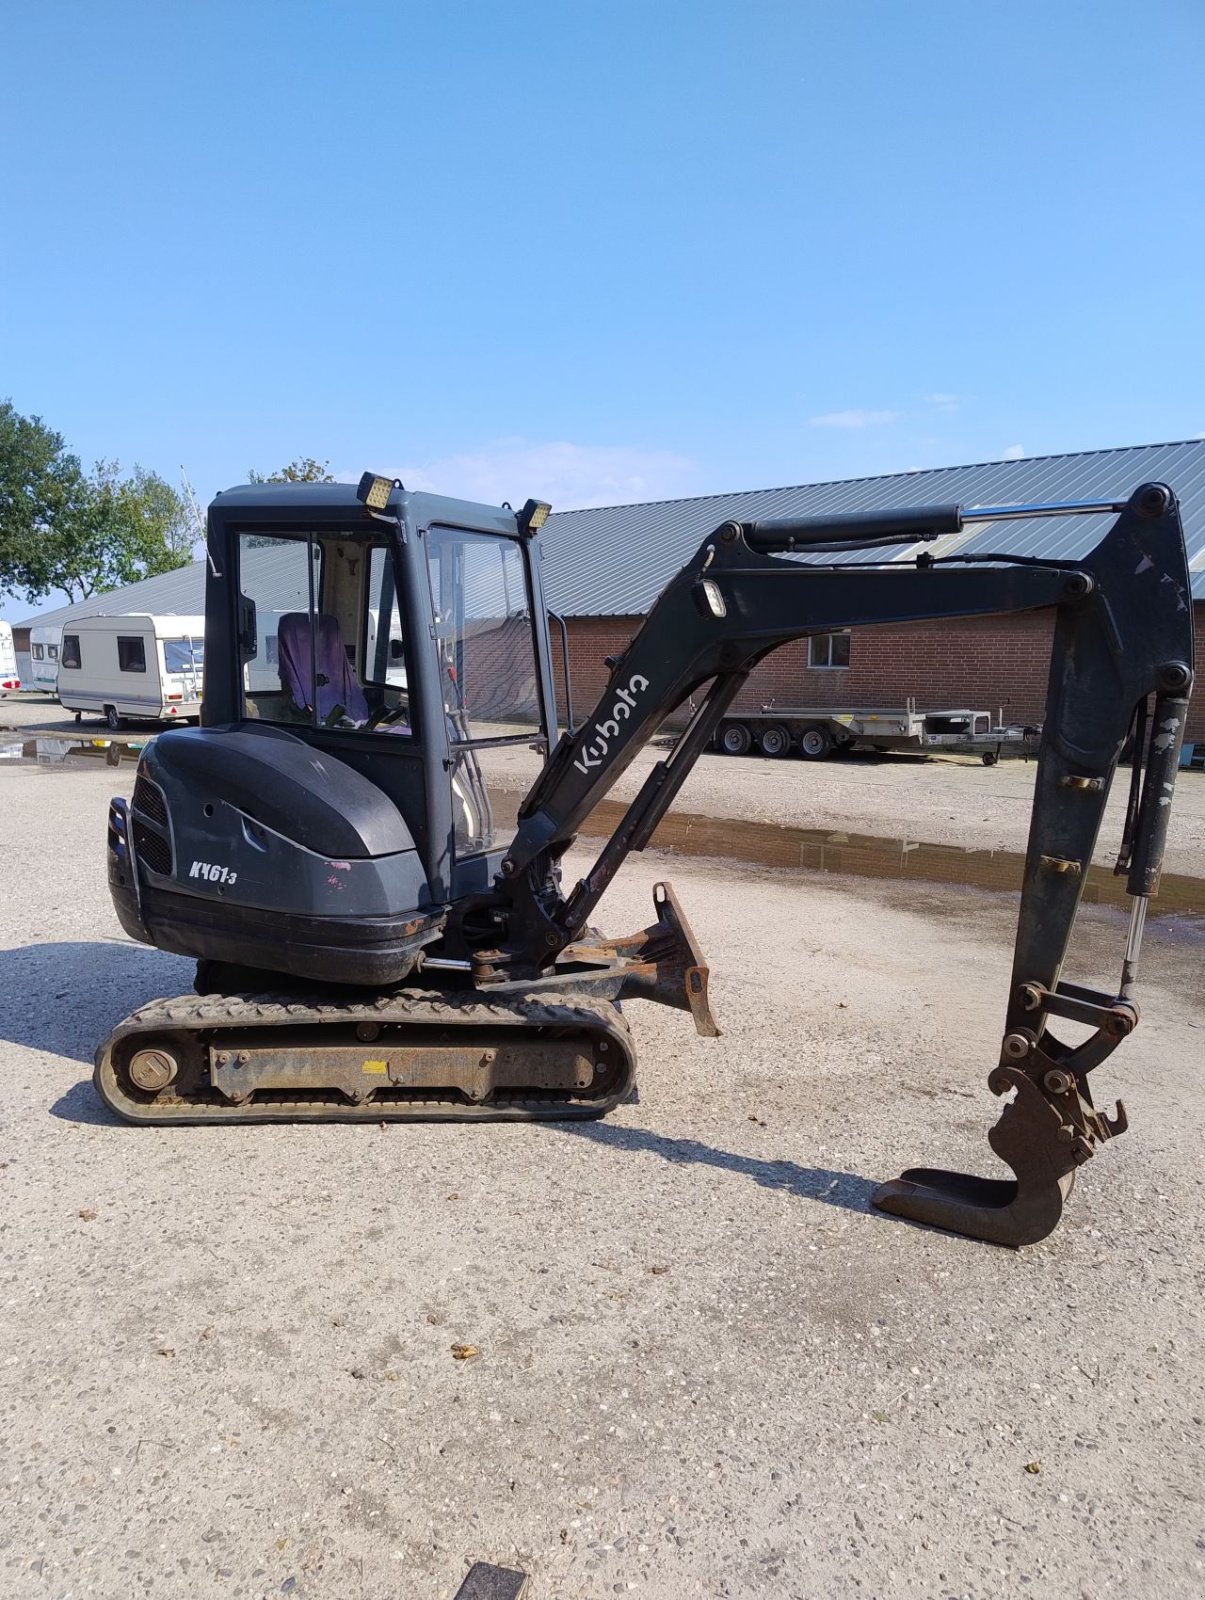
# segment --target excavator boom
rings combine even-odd
[[[497,888],[508,902],[512,940],[478,957],[479,982],[546,969],[551,955],[570,947],[628,852],[644,847],[751,669],[770,651],[795,638],[853,625],[1055,608],[1056,621],[1004,1039],[989,1086],[1001,1096],[1016,1091],[990,1141],[1015,1178],[999,1182],[917,1168],[879,1190],[875,1202],[888,1211],[1014,1246],[1043,1237],[1055,1225],[1077,1169],[1103,1140],[1125,1128],[1124,1109],[1112,1120],[1093,1108],[1087,1076],[1134,1027],[1139,1016],[1131,995],[1147,906],[1157,887],[1194,670],[1189,581],[1177,502],[1167,487],[1148,483],[1123,502],[968,509],[953,505],[803,522],[724,523],[668,586],[618,662],[596,710],[560,744],[525,800]],[[1062,969],[1118,759],[1134,725],[1148,731],[1134,757],[1134,781],[1122,857],[1133,913],[1116,996],[1063,982]],[[1102,513],[1116,519],[1092,554],[1074,563],[990,556],[934,559],[924,550],[882,566],[800,563],[789,556],[924,544],[969,522]],[[655,765],[593,869],[564,897],[551,870],[587,816],[674,707],[704,685],[710,685],[673,753]],[[1093,1037],[1075,1048],[1060,1043],[1047,1026],[1056,1017],[1092,1025]],[[665,970],[691,974],[705,995],[706,970],[696,950],[677,950]],[[691,1005],[705,1032],[715,1027],[705,1006],[664,984],[658,998]]]

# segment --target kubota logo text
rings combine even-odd
[[[626,688],[619,690],[609,718],[594,724],[592,742],[583,746],[580,755],[574,762],[575,768],[583,773],[600,766],[610,750],[611,742],[619,737],[621,720],[629,720],[636,701],[636,697],[649,689],[648,679],[637,673],[632,676]]]

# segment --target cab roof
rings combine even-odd
[[[366,535],[379,525],[356,496],[356,484],[340,483],[261,483],[237,485],[218,493],[210,507],[210,514],[224,521],[236,521],[244,515],[249,520],[299,525],[311,514],[324,523],[345,518],[354,525],[362,522]],[[448,525],[516,537],[518,532],[515,514],[512,510],[419,491],[393,489],[387,510],[400,517],[409,528],[425,528],[434,524]]]

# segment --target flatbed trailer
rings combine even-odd
[[[887,752],[935,753],[945,750],[979,754],[987,766],[993,764],[1009,745],[1021,752],[1036,736],[1037,730],[1005,725],[988,711],[963,708],[920,710],[911,699],[904,707],[789,707],[767,702],[757,711],[732,711],[721,720],[714,735],[713,747],[729,755],[756,753],[778,759],[796,752],[809,760],[824,760],[840,749],[865,748]]]

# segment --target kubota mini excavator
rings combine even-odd
[[[135,1123],[599,1117],[630,1094],[635,1061],[620,1002],[637,996],[689,1010],[700,1033],[713,1035],[705,961],[667,883],[656,886],[653,925],[626,938],[605,939],[588,926],[593,908],[629,851],[643,849],[752,667],[784,642],[853,625],[1053,608],[1056,626],[1005,1033],[989,1086],[1008,1100],[989,1141],[1015,1175],[1006,1182],[920,1168],[880,1187],[874,1203],[892,1213],[1012,1246],[1043,1238],[1056,1224],[1078,1167],[1126,1123],[1093,1108],[1088,1075],[1137,1024],[1134,984],[1145,911],[1157,885],[1193,670],[1189,582],[1176,497],[1164,485],[1144,484],[1127,501],[967,508],[945,505],[794,521],[724,522],[670,582],[620,659],[594,712],[560,736],[537,535],[549,507],[529,500],[520,513],[422,494],[368,473],[358,484],[251,485],[220,494],[209,510],[203,726],[166,731],[142,755],[131,802],[115,798],[108,819],[108,877],[119,918],[131,937],[197,959],[197,994],[151,1003],[121,1023],[97,1052],[96,1087],[112,1110]],[[1060,973],[1119,753],[1132,733],[1137,748],[1122,857],[1133,909],[1116,995],[1065,982]],[[1105,537],[1080,561],[931,552],[929,544],[970,524],[1059,515],[1110,517]],[[566,891],[559,864],[585,820],[670,712],[701,691],[682,738],[652,769],[591,871]],[[495,765],[520,766],[532,745],[548,759],[500,838]],[[1093,1030],[1082,1044],[1062,1043],[1050,1025],[1063,1018]]]

